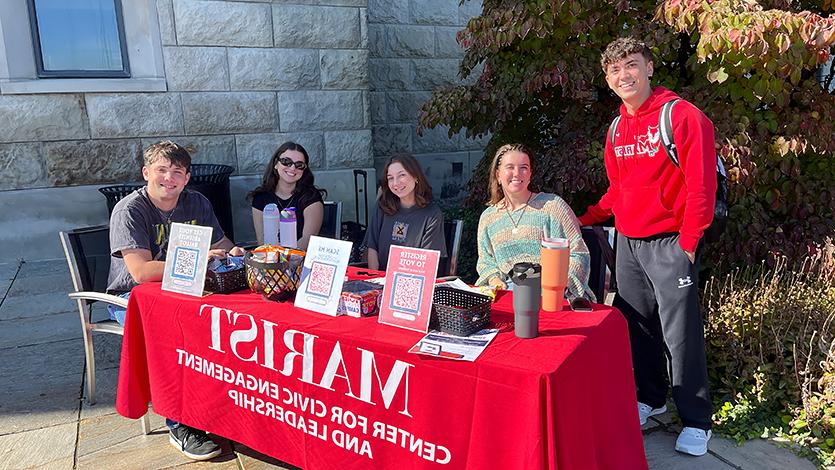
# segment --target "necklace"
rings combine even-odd
[[[293,193],[287,201],[286,204],[282,203],[282,199],[280,195],[276,194],[276,197],[278,204],[280,210],[284,210],[289,207],[293,207],[293,202],[296,196],[296,193]]]
[[[532,191],[523,207],[519,216],[515,221],[511,213],[511,206],[509,202],[510,201],[506,201],[506,213],[511,222],[513,226],[511,233],[517,235],[520,231],[519,224],[528,206],[528,204],[533,195]]]

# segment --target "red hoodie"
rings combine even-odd
[[[690,103],[682,100],[673,107],[672,118],[673,135],[681,168],[676,167],[669,158],[660,142],[659,115],[664,103],[679,98],[674,92],[659,86],[632,116],[622,104],[620,108],[621,117],[616,133],[613,146],[607,133],[605,145],[605,165],[610,185],[605,195],[579,219],[582,225],[591,225],[604,221],[614,214],[616,229],[629,238],[643,238],[663,233],[678,232],[680,236],[679,244],[686,251],[695,251],[704,231],[711,223],[714,212],[716,185],[716,159],[713,124],[700,110]]]

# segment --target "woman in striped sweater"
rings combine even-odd
[[[481,214],[478,230],[478,285],[492,285],[503,289],[507,288],[507,274],[517,262],[540,262],[540,241],[547,225],[550,237],[568,238],[570,245],[569,281],[566,294],[566,298],[584,297],[594,301],[594,295],[588,287],[590,261],[588,249],[582,238],[578,220],[569,205],[555,194],[533,192],[529,187],[533,168],[531,151],[521,144],[508,144],[499,148],[491,162],[489,207]]]

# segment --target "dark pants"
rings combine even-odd
[[[665,405],[668,375],[672,386],[672,395],[684,426],[707,430],[711,428],[712,407],[709,394],[705,353],[703,321],[698,296],[699,249],[696,255],[696,263],[691,263],[680,246],[678,234],[665,234],[639,239],[629,238],[618,233],[616,260],[618,291],[614,304],[624,315],[628,323],[638,401],[656,408]]]

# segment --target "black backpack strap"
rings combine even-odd
[[[678,159],[676,147],[673,136],[672,115],[672,108],[680,99],[676,99],[666,103],[662,106],[659,118],[659,130],[661,143],[670,159],[676,166],[680,168],[680,164]]]
[[[608,138],[609,136],[609,141],[612,146],[614,146],[615,139],[615,135],[617,127],[621,118],[621,115],[617,115],[612,121],[609,127]]]

